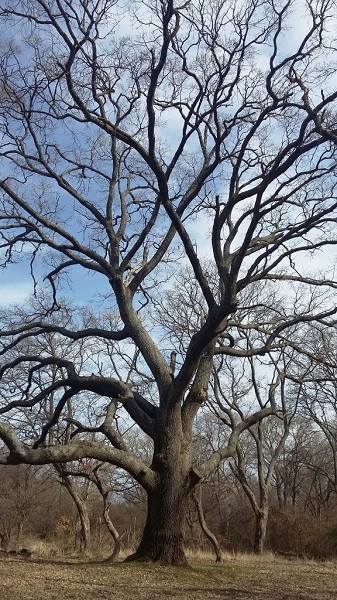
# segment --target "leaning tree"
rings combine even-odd
[[[9,271],[18,260],[32,274],[36,301],[3,314],[1,332],[1,412],[0,436],[8,453],[3,463],[63,463],[86,457],[108,462],[128,471],[147,491],[148,513],[143,537],[133,558],[147,558],[174,564],[185,564],[182,533],[188,495],[198,482],[235,451],[239,433],[276,409],[272,402],[235,422],[229,440],[204,461],[195,462],[192,450],[192,429],[197,413],[207,400],[214,356],[219,352],[239,357],[261,355],[279,346],[299,322],[321,321],[326,328],[336,310],[330,294],[336,286],[333,275],[322,271],[322,261],[334,244],[337,201],[335,186],[336,93],[334,83],[336,51],[331,32],[335,30],[334,2],[327,0],[286,1],[254,0],[231,1],[120,0],[3,0],[0,5],[2,40],[0,107],[1,149],[1,262]],[[193,287],[185,307],[184,343],[175,348],[173,336],[165,335],[165,322],[154,318],[179,269],[189,266]],[[95,398],[102,418],[94,441],[86,436],[85,410],[80,434],[61,444],[49,444],[47,432],[62,418],[64,406],[83,402],[83,397]],[[67,281],[86,292],[92,286],[90,318],[64,322],[58,318],[67,299]],[[153,442],[153,458],[148,462],[130,450],[118,426],[122,410]],[[60,344],[83,342],[101,357],[96,369],[90,371],[88,354],[83,362],[44,350],[43,336],[53,334]],[[58,400],[51,418],[31,438],[17,415],[37,411],[56,391]],[[247,349],[239,332],[250,325],[258,307],[260,314],[255,346]],[[277,284],[274,310],[263,319],[267,290]]]

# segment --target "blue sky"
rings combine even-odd
[[[29,273],[29,263],[24,257],[21,262],[11,265],[6,270],[0,270],[0,306],[5,306],[25,301],[33,289],[33,283]],[[86,271],[79,267],[71,270],[71,287],[65,286],[65,294],[71,298],[75,304],[83,304],[97,300],[100,293],[109,292],[109,285],[105,278]],[[283,38],[288,53],[295,47],[299,39],[303,37],[307,29],[306,21],[303,17],[303,2],[299,1],[294,6],[292,13],[292,23],[288,24],[297,26],[293,29],[286,29]],[[193,221],[189,227],[193,239],[197,241],[202,250],[204,256],[210,256],[210,247],[207,243],[209,236],[210,224],[206,223],[203,215],[202,222],[198,220]],[[181,122],[175,113],[171,110],[166,113],[169,117],[169,122],[165,130],[166,139],[169,140],[174,134],[178,133],[181,126]],[[318,253],[317,259],[308,260],[308,266],[311,271],[319,267],[328,266],[329,252]],[[45,269],[37,264],[36,275],[40,285],[45,288],[48,284],[42,280]],[[121,21],[120,31],[127,33],[129,15]],[[261,68],[268,67],[267,53],[260,56]]]
[[[5,269],[0,269],[0,307],[12,306],[16,304],[25,302],[34,291],[33,281],[29,270],[30,268],[27,260],[23,260],[15,264],[11,264]],[[79,267],[75,267],[70,271],[68,280],[62,287],[62,296],[67,296],[75,305],[80,305],[99,301],[99,293],[105,293],[109,291],[109,285],[106,279],[100,275],[85,270]],[[38,266],[35,271],[39,290],[43,289],[47,290],[50,289],[49,283],[43,280],[46,269]]]

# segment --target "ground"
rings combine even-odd
[[[291,561],[270,558],[266,560],[228,558],[222,565],[200,562],[192,562],[191,568],[163,567],[146,564],[110,564],[75,560],[48,560],[12,558],[0,558],[0,600],[115,600],[157,600],[161,599],[198,600],[256,600],[324,600],[337,599],[337,562]]]

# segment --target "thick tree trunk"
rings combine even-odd
[[[256,515],[255,522],[255,527],[254,548],[254,552],[261,555],[264,553],[265,549],[266,536],[267,532],[268,514],[268,510],[259,511]]]
[[[156,561],[169,565],[179,565],[183,566],[188,564],[185,554],[183,541],[189,493],[191,489],[190,470],[190,449],[187,444],[179,444],[179,438],[175,448],[172,444],[168,454],[157,453],[154,462],[156,469],[160,476],[160,481],[155,489],[148,491],[148,507],[147,518],[141,541],[135,553],[128,560],[149,560]]]
[[[185,554],[183,542],[184,527],[185,523],[187,504],[188,492],[182,485],[180,489],[176,485],[174,489],[165,491],[161,489],[148,494],[148,509],[147,518],[141,541],[135,553],[126,559],[129,560],[146,560],[160,562],[165,564],[185,566],[188,564]]]
[[[184,533],[189,493],[199,480],[192,475],[191,462],[192,438],[191,427],[183,432],[181,417],[181,408],[179,403],[175,403],[159,416],[157,426],[153,461],[152,466],[158,475],[158,482],[154,489],[147,490],[148,509],[146,522],[141,541],[135,553],[126,560],[146,560],[159,562],[168,565],[187,566],[187,561],[184,549]]]

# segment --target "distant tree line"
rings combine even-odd
[[[262,552],[269,551],[287,556],[329,558],[337,555],[337,490],[334,466],[335,449],[314,420],[298,414],[292,421],[285,441],[275,460],[275,452],[284,431],[284,423],[279,418],[271,418],[255,426],[242,436],[237,454],[213,473],[193,494],[198,496],[207,529],[217,541],[221,552]],[[0,501],[0,532],[1,548],[7,550],[29,546],[37,551],[53,554],[89,551],[109,560],[119,559],[120,551],[132,551],[139,541],[146,514],[146,503],[142,489],[120,471],[108,465],[87,461],[71,472],[46,466],[38,467],[27,465],[1,466]],[[193,551],[214,552],[214,545],[203,529],[196,501],[190,496],[184,533],[185,545]],[[198,421],[197,446],[208,445],[215,434],[216,422],[206,416]],[[329,432],[337,431],[333,417],[329,424]],[[261,460],[265,476],[261,479]]]

